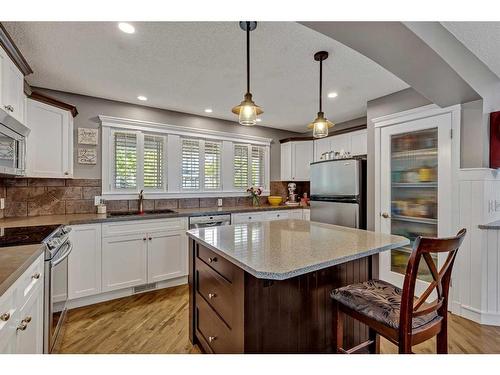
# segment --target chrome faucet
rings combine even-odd
[[[139,214],[143,214],[144,213],[143,204],[144,197],[143,190],[141,190],[139,194],[138,212]]]

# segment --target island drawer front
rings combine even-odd
[[[238,270],[236,266],[224,258],[216,254],[216,253],[201,245],[198,245],[196,253],[198,258],[225,278],[229,281],[233,282],[235,274]]]
[[[232,283],[226,280],[202,261],[198,259],[196,260],[197,280],[196,291],[203,296],[205,300],[219,315],[226,323],[229,327],[233,327],[233,311],[237,310],[236,307],[237,303],[235,296],[235,288]]]
[[[233,332],[218,316],[198,293],[196,297],[197,303],[196,309],[197,311],[197,331],[203,338],[203,340],[213,353],[241,353],[243,348],[240,348]]]

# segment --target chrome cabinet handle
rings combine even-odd
[[[217,339],[217,337],[215,336],[209,336],[208,339],[210,343],[211,343]]]
[[[212,299],[216,297],[216,294],[214,293],[209,293],[208,295],[209,299]]]
[[[41,274],[37,272],[37,274],[36,272],[33,276],[32,274],[32,279],[37,280],[39,279],[41,275],[39,275]]]
[[[386,212],[385,212],[380,215],[384,218],[390,218],[390,215]]]
[[[27,329],[28,325],[31,321],[32,320],[31,316],[27,316],[26,318],[22,320],[20,325],[17,327],[16,331],[20,330],[21,331],[25,331]]]
[[[213,257],[209,257],[208,260],[209,263],[217,262],[217,258],[215,257],[211,258]]]
[[[7,312],[0,315],[0,320],[5,322],[9,320],[11,316],[9,312]]]

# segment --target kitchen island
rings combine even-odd
[[[380,252],[407,245],[410,241],[403,237],[302,220],[277,220],[279,221],[247,223],[225,226],[194,229],[187,232],[189,237],[190,339],[193,344],[199,344],[207,353],[329,353],[333,352],[332,338],[335,333],[332,325],[330,291],[338,287],[367,280],[372,277],[372,257]],[[367,327],[346,318],[344,330],[344,342],[347,348],[367,340],[369,333]]]

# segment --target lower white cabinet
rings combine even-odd
[[[73,245],[73,249],[69,256],[68,263],[68,296],[69,300],[93,295],[101,293],[102,289],[101,282],[101,259],[102,255],[101,248],[101,224],[90,224],[86,225],[74,225],[70,234],[70,239]]]
[[[310,221],[310,209],[304,209],[302,210],[303,220]]]
[[[0,354],[39,354],[43,353],[43,314],[44,292],[44,259],[42,254],[37,259],[13,285],[5,292],[0,297]]]
[[[122,235],[103,238],[102,247],[102,287],[103,291],[110,291],[145,284],[147,283],[147,234],[134,234],[132,235]]]
[[[280,210],[282,211],[269,211],[265,213],[265,219],[269,221],[276,220],[282,220],[290,218],[289,216],[290,216],[288,211]]]
[[[234,224],[243,223],[254,222],[258,222],[266,220],[265,216],[266,212],[250,212],[246,213],[232,214],[232,223]]]
[[[149,234],[147,246],[148,270],[147,279],[149,283],[161,281],[186,275],[187,273],[187,259],[186,255],[187,243],[187,238],[183,233],[166,231]]]
[[[293,209],[285,210],[283,209],[270,211],[260,212],[252,212],[233,214],[232,217],[232,222],[233,224],[253,222],[278,220],[291,219],[299,219],[309,220],[309,215],[307,215],[307,219],[304,216],[304,212],[309,210],[296,208],[298,209]]]

